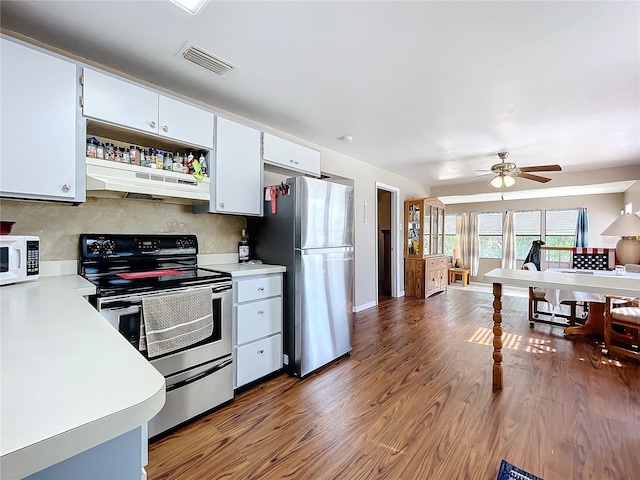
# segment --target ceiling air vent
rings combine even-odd
[[[179,53],[183,58],[217,74],[224,77],[231,73],[237,66],[210,53],[188,42],[182,47]]]

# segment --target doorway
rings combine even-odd
[[[376,206],[376,254],[377,266],[376,270],[377,276],[377,297],[398,297],[399,293],[397,248],[398,240],[398,199],[399,189],[376,182],[377,201]]]

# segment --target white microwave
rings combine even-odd
[[[31,280],[36,280],[39,276],[39,238],[35,236],[0,235],[0,285],[4,285]]]

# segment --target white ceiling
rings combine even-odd
[[[521,166],[559,163],[568,172],[628,165],[631,179],[640,176],[640,2],[341,2],[210,2],[194,17],[167,0],[145,1],[0,1],[1,27],[20,33],[298,137],[433,186],[472,178],[498,161],[496,152],[508,149],[510,160]],[[240,67],[223,79],[176,56],[187,40]],[[355,137],[351,144],[338,140],[343,134]]]

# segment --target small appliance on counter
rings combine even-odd
[[[33,236],[0,235],[0,285],[5,285],[32,280],[39,279],[39,237]]]

